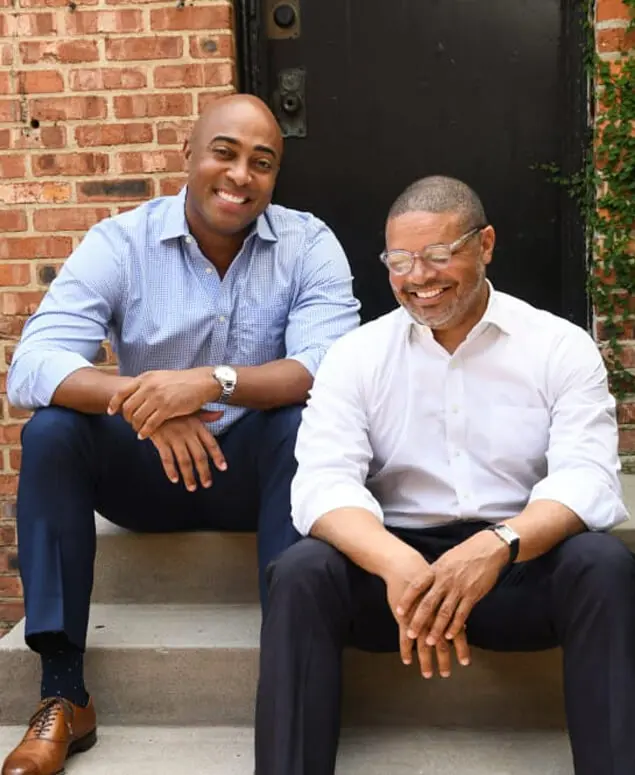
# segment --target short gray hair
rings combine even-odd
[[[474,190],[460,180],[444,176],[428,176],[413,183],[396,199],[389,211],[388,220],[410,212],[421,212],[438,213],[453,212],[460,213],[462,226],[467,230],[479,226],[484,226],[488,223],[483,205],[479,197]]]

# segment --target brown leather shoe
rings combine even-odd
[[[2,775],[57,775],[63,771],[65,761],[71,754],[86,751],[96,743],[96,716],[92,699],[86,708],[82,708],[62,698],[53,697],[42,700],[35,713],[30,720],[28,729],[20,744],[11,752],[5,761],[2,770]]]

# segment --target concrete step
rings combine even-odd
[[[337,775],[444,775],[451,773],[477,775],[574,775],[567,738],[563,732],[530,730],[522,732],[447,730],[422,728],[405,730],[352,729],[344,732],[338,758]],[[253,775],[252,731],[246,728],[164,727],[115,727],[101,726],[97,745],[89,751],[70,759],[66,769],[67,775],[170,775],[177,773],[192,775]],[[21,738],[22,728],[0,727],[0,750],[9,751]]]
[[[95,697],[101,722],[108,724],[252,725],[258,665],[259,608],[251,605],[96,605],[92,607],[86,668],[87,686]],[[470,668],[457,667],[451,679],[423,680],[414,667],[404,668],[396,654],[367,654],[352,650],[346,654],[344,716],[346,725],[389,725],[516,729],[535,728],[563,728],[564,722],[559,651],[536,654],[499,654],[475,650]],[[38,701],[39,659],[24,646],[22,624],[0,641],[0,675],[5,677],[0,698],[0,724],[23,724]]]
[[[93,599],[97,603],[181,603],[198,604],[221,603],[256,603],[258,598],[257,581],[256,543],[254,534],[214,533],[209,532],[161,534],[135,534],[115,526],[98,516],[96,520],[98,543]],[[622,479],[626,503],[631,513],[635,517],[635,475],[624,475]],[[635,551],[635,518],[618,527],[616,533]]]
[[[118,527],[97,515],[97,553],[92,601],[98,603],[256,603],[258,599],[257,578],[256,540],[253,534],[198,532],[194,533],[136,534]]]

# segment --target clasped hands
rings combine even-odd
[[[452,648],[459,664],[469,666],[471,658],[466,631],[466,621],[473,608],[494,586],[509,557],[509,548],[491,531],[484,530],[479,532],[444,554],[431,565],[415,551],[409,564],[401,562],[399,568],[386,575],[388,602],[399,626],[400,655],[404,664],[410,665],[415,651],[423,677],[430,678],[434,675],[435,657],[439,674],[443,677],[451,676]]]
[[[197,487],[197,476],[201,485],[206,488],[212,485],[212,477],[209,464],[210,457],[217,469],[224,471],[227,465],[220,446],[205,424],[220,419],[222,411],[209,412],[200,410],[203,405],[219,400],[222,388],[213,378],[209,367],[175,371],[154,371],[146,372],[131,380],[114,394],[106,410],[109,415],[121,414],[137,433],[140,440],[150,439],[159,453],[164,470],[171,482],[178,483],[180,474],[188,491],[195,491]]]

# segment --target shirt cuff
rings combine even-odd
[[[619,493],[604,482],[598,481],[595,475],[587,469],[578,469],[553,473],[534,486],[529,499],[529,503],[538,500],[550,500],[558,502],[570,509],[583,521],[589,530],[597,531],[608,530],[627,520],[629,516]]]
[[[61,383],[72,373],[83,368],[95,368],[92,364],[78,353],[59,351],[42,354],[38,353],[39,364],[31,372],[26,381],[28,388],[17,389],[21,405],[34,409],[49,406],[55,392]]]
[[[375,515],[380,523],[384,522],[383,511],[377,501],[365,487],[348,484],[339,484],[331,485],[326,481],[321,481],[319,491],[313,486],[305,488],[294,483],[292,487],[292,514],[293,524],[300,533],[305,536],[309,535],[315,522],[328,512],[341,508],[359,508],[369,511]]]
[[[326,349],[322,347],[314,347],[296,354],[288,355],[286,359],[289,360],[295,360],[302,364],[313,377],[315,377],[319,366],[326,352]]]

